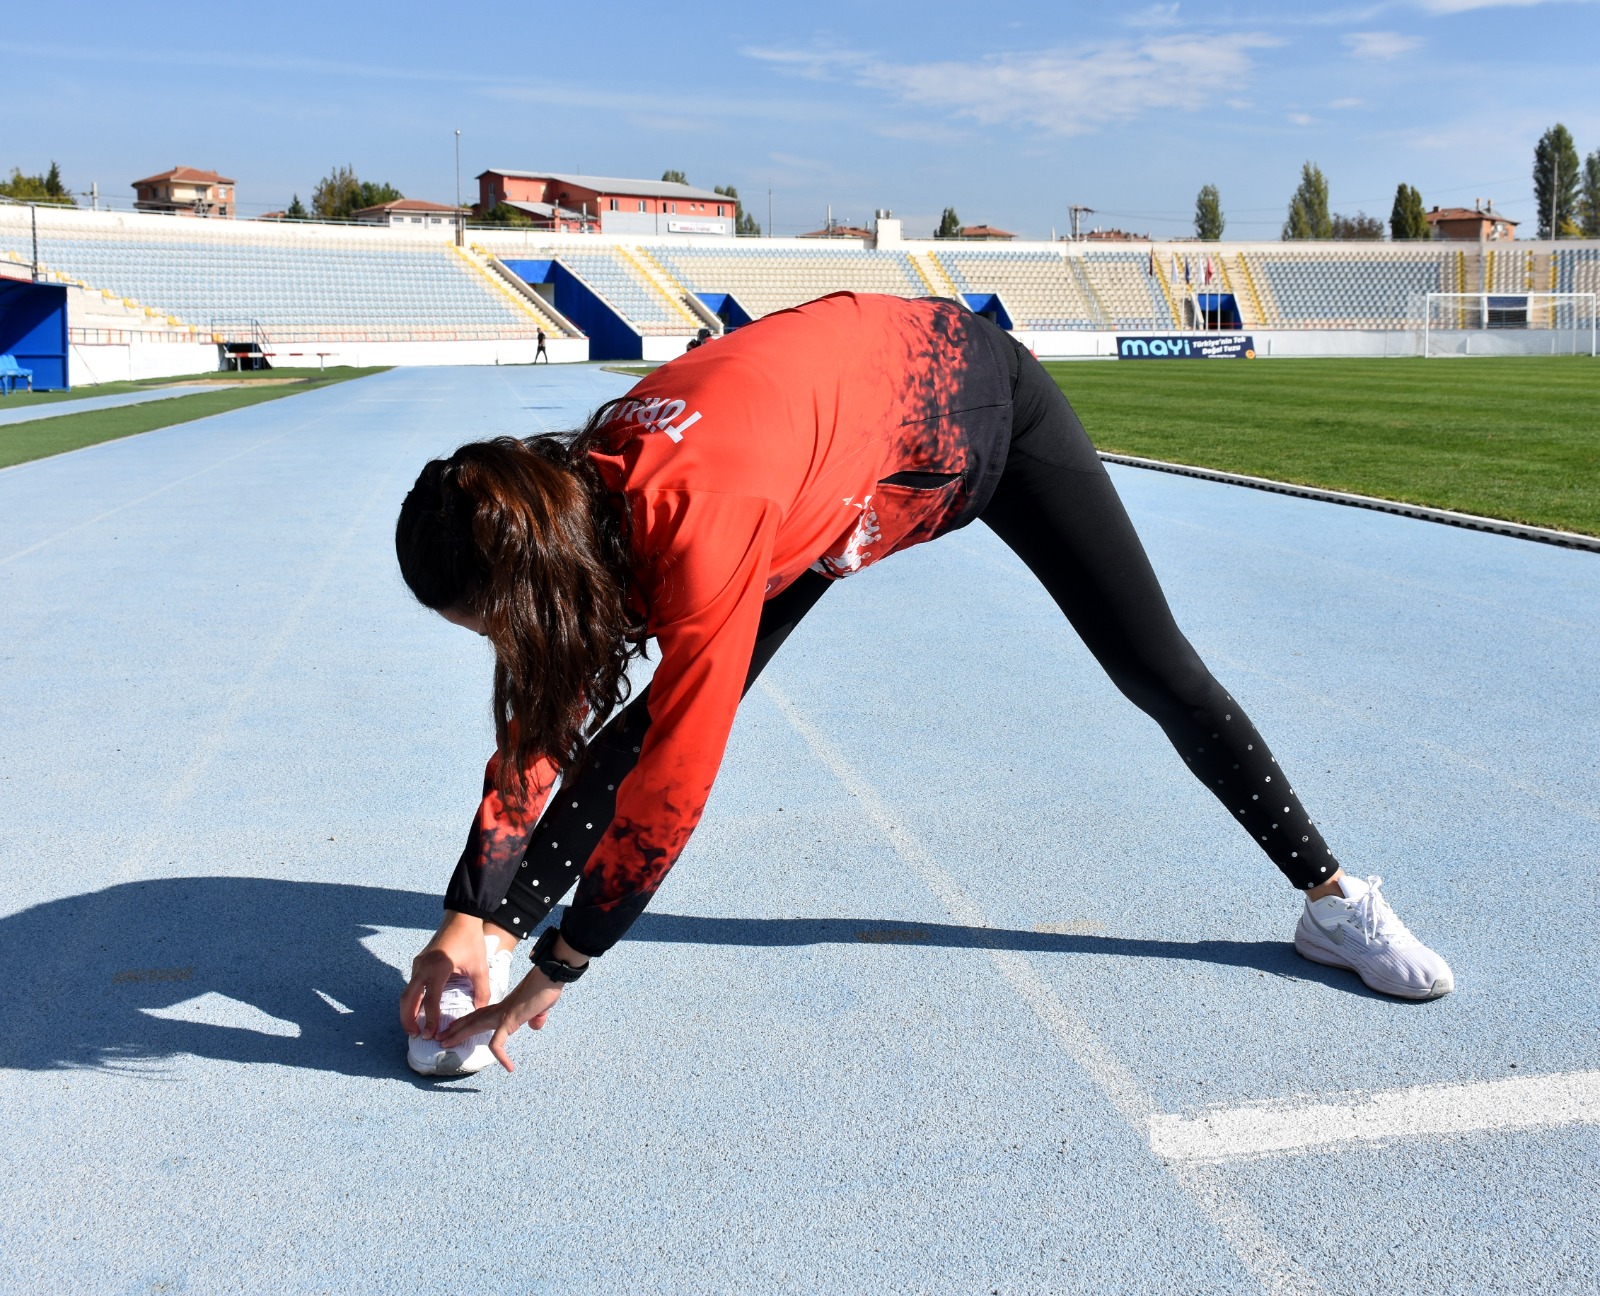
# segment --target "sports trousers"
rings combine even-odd
[[[1098,455],[1065,396],[1033,356],[1006,334],[1002,348],[1013,379],[1013,426],[1005,468],[981,518],[1042,583],[1117,689],[1156,722],[1192,771],[1297,889],[1313,888],[1337,872],[1338,864],[1291,788],[1288,778],[1241,707],[1213,676],[1176,624],[1147,555]],[[617,787],[634,763],[650,721],[646,686],[597,735],[581,768],[554,793],[492,921],[519,934],[531,934],[575,882],[613,817]],[[834,581],[810,571],[765,605],[745,683],[747,691],[790,633]]]

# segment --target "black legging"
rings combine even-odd
[[[1237,819],[1296,888],[1316,887],[1337,871],[1337,863],[1249,718],[1212,675],[1177,626],[1141,544],[1101,461],[1060,388],[1028,352],[1007,337],[1014,396],[1013,432],[1004,471],[982,518],[1040,580],[1118,689],[1157,722],[1193,772]],[[650,722],[646,687],[602,729],[580,773],[560,788],[535,829],[525,858],[494,920],[507,929],[529,935],[576,880],[614,815],[616,787],[634,763]],[[765,605],[745,686],[746,692],[798,622],[833,582],[810,571]]]

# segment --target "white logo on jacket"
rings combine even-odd
[[[696,411],[674,424],[687,409],[686,402],[680,399],[666,398],[651,398],[643,400],[632,399],[619,406],[615,417],[618,422],[637,425],[642,432],[662,432],[675,442],[681,442],[684,431],[702,418],[701,413]]]

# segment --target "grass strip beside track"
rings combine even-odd
[[[1047,363],[1099,449],[1600,536],[1600,365],[1587,358],[1520,357],[1461,360],[1278,360],[1251,362]]]
[[[247,379],[217,384],[216,389],[135,405],[56,416],[0,427],[0,468],[9,466],[333,385],[350,379],[384,371],[384,367],[359,368],[343,367],[310,374],[301,381],[269,383]],[[148,386],[164,384],[114,384],[124,390],[148,390]],[[94,394],[109,394],[110,385],[89,390]]]

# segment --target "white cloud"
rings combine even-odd
[[[1296,112],[1288,113],[1287,120],[1293,124],[1301,126],[1306,126],[1314,124],[1315,119],[1311,116],[1304,113]]]
[[[1355,58],[1373,61],[1389,61],[1413,51],[1423,45],[1421,38],[1398,33],[1377,31],[1351,33],[1342,38]]]
[[[1421,7],[1434,14],[1452,14],[1480,9],[1504,7],[1529,7],[1544,3],[1556,2],[1556,0],[1419,0]]]
[[[1336,110],[1346,110],[1365,107],[1365,100],[1358,98],[1341,98],[1333,101],[1329,104],[1330,108]]]
[[[746,55],[807,78],[843,79],[885,93],[902,102],[974,120],[984,125],[1029,125],[1055,135],[1082,135],[1103,126],[1168,109],[1197,109],[1215,106],[1218,87],[1238,88],[1254,70],[1251,51],[1283,43],[1260,32],[1216,35],[1174,35],[1088,47],[990,55],[974,60],[902,64],[847,49],[746,49]]]
[[[1177,25],[1179,21],[1178,13],[1179,3],[1156,3],[1128,16],[1124,21],[1131,27],[1168,27]]]

